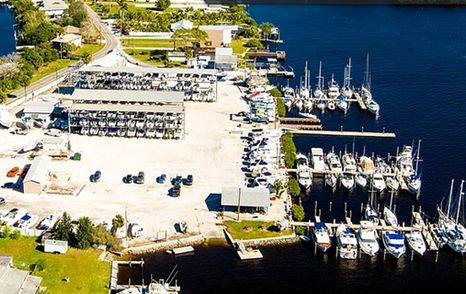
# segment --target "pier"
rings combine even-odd
[[[224,228],[224,233],[228,242],[229,243],[233,246],[237,253],[239,258],[242,260],[259,259],[263,258],[263,256],[259,249],[254,249],[246,248],[243,242],[239,241],[235,241],[234,239],[229,232],[225,229]]]
[[[329,136],[353,137],[379,138],[396,138],[396,134],[391,132],[378,132],[356,131],[347,131],[339,130],[341,131],[333,130],[320,130],[300,129],[293,126],[287,125],[282,127],[283,130],[299,135],[306,135]]]
[[[362,109],[360,110],[366,110],[367,108],[359,93],[358,92],[354,92],[353,95],[358,103],[360,108]]]

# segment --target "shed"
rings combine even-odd
[[[50,41],[53,43],[58,44],[58,46],[60,46],[64,44],[70,44],[79,47],[83,46],[82,45],[82,39],[81,35],[73,34],[63,34],[65,35],[61,35]],[[60,49],[62,48],[60,47],[59,47]]]
[[[232,48],[227,47],[229,48],[216,48],[215,51],[215,68],[219,70],[224,70],[231,71],[236,69],[238,61],[237,56],[233,54],[233,52]]]
[[[172,23],[170,27],[173,32],[177,30],[184,29],[189,30],[193,29],[193,24],[191,21],[187,20],[180,20],[180,21],[173,23]]]
[[[238,207],[238,204],[242,208],[249,208],[264,209],[266,212],[270,205],[270,201],[269,190],[266,188],[258,188],[236,187],[222,187],[221,206],[226,207]]]
[[[74,26],[68,25],[63,28],[64,33],[67,34],[71,34],[80,35],[81,33],[79,28]]]
[[[168,52],[168,60],[171,62],[186,62],[185,52]]]
[[[48,178],[49,169],[51,162],[51,158],[45,155],[40,155],[35,157],[26,175],[23,182],[23,193],[33,193],[37,194],[41,193],[47,182]]]
[[[232,38],[239,28],[238,26],[214,25],[203,25],[198,28],[204,31],[208,34],[207,41],[205,45],[208,47],[226,47],[231,45]]]
[[[67,252],[68,246],[68,242],[66,241],[50,239],[46,239],[44,245],[44,252],[47,253],[57,253],[64,254]]]
[[[42,139],[43,149],[43,150],[50,151],[56,151],[65,150],[66,148],[65,143],[65,139],[62,137],[45,137]]]
[[[23,116],[26,118],[36,119],[40,119],[45,121],[49,119],[51,114],[53,113],[55,106],[56,103],[52,101],[33,101],[25,105],[23,112]]]

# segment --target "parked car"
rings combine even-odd
[[[45,134],[51,136],[58,137],[60,136],[62,132],[58,129],[50,129],[46,131]]]
[[[180,195],[181,186],[178,184],[176,185],[174,185],[172,189],[172,196],[175,197],[179,197]]]
[[[100,181],[101,175],[101,171],[97,170],[95,173],[90,176],[90,181],[95,183],[96,182]]]
[[[19,188],[19,184],[12,182],[8,182],[4,183],[1,187],[1,188],[6,189],[14,189],[14,190]]]
[[[28,133],[27,129],[17,128],[9,132],[12,134],[25,135],[29,134]]]
[[[123,182],[127,184],[129,184],[133,182],[133,178],[132,174],[130,174],[126,175],[123,179]]]
[[[177,175],[176,177],[172,178],[171,182],[172,182],[173,185],[181,185],[182,183],[182,176]]]
[[[167,178],[166,174],[163,174],[159,176],[156,181],[158,182],[156,183],[163,184],[166,182],[166,178]]]
[[[193,177],[190,173],[185,180],[184,183],[184,184],[190,186],[193,184]]]
[[[14,177],[18,175],[19,171],[19,167],[17,166],[14,167],[8,171],[7,176],[8,177]]]
[[[1,197],[0,198],[0,206],[4,206],[5,204],[5,198]]]
[[[137,178],[135,182],[138,184],[144,184],[145,176],[144,172],[142,171],[141,170],[138,174]]]

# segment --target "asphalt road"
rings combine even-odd
[[[49,84],[60,78],[65,76],[76,68],[79,65],[78,62],[70,66],[59,70],[33,83],[26,87],[16,91],[10,94],[7,104],[17,99],[22,98],[26,95],[28,95]],[[89,6],[85,5],[92,22],[97,28],[106,41],[105,46],[100,50],[93,55],[93,59],[103,58],[109,51],[114,49],[119,46],[119,42],[112,33],[108,27],[100,22],[101,20],[100,18]]]

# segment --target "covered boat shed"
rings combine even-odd
[[[40,119],[45,121],[49,119],[51,114],[53,113],[56,103],[57,102],[51,101],[34,101],[25,105],[23,112],[24,118]]]
[[[47,183],[47,179],[51,162],[51,158],[45,155],[42,155],[35,157],[24,179],[23,184],[23,193],[31,193],[40,194]]]
[[[248,208],[256,212],[261,211],[267,212],[270,205],[270,191],[266,188],[259,188],[237,187],[223,187],[221,197],[221,205],[225,210],[233,208],[237,209],[239,205],[240,209]]]

